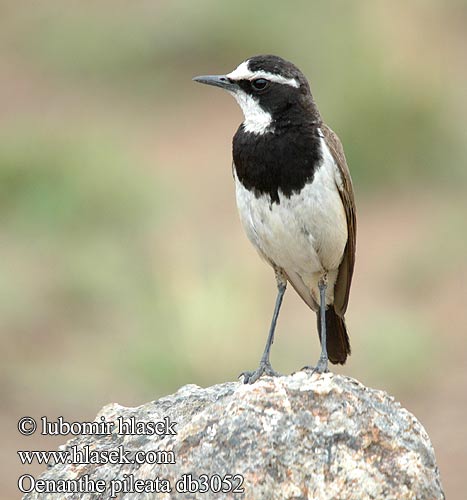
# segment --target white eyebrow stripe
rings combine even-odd
[[[276,83],[289,85],[293,87],[298,88],[299,84],[296,79],[292,78],[286,78],[280,75],[279,75],[264,71],[260,71],[254,72],[248,69],[248,61],[244,61],[234,70],[230,73],[225,76],[233,80],[251,80],[259,78],[264,78],[268,80]]]

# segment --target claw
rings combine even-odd
[[[311,369],[311,374],[316,373],[320,374],[329,372],[327,359],[324,358],[320,358],[316,366],[314,367],[310,365],[307,365],[302,368],[301,371],[310,371]]]
[[[269,363],[265,363],[261,362],[257,370],[253,371],[245,371],[240,374],[238,378],[243,377],[243,384],[252,384],[256,382],[262,375],[270,376],[274,377],[281,376],[281,374],[275,371]]]
[[[321,358],[321,356],[316,366],[313,370],[312,373],[316,373],[320,374],[329,372],[328,366],[328,362],[327,358]]]

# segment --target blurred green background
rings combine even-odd
[[[221,2],[213,0],[58,2],[0,2],[0,335],[3,356],[0,367],[2,464],[0,499],[17,497],[16,478],[24,472],[40,473],[41,467],[20,466],[16,449],[54,449],[64,438],[19,437],[15,424],[21,415],[91,419],[108,401],[133,406],[166,394],[189,382],[205,386],[233,379],[243,370],[255,368],[262,351],[275,297],[275,278],[244,237],[236,213],[231,168],[231,138],[242,118],[234,99],[218,90],[192,84],[192,75],[228,72],[250,55],[273,52],[295,62],[309,78],[323,117],[341,137],[355,183],[359,220],[356,270],[347,319],[354,353],[345,367],[334,370],[353,376],[370,386],[388,390],[423,422],[433,442],[448,499],[463,498],[467,435],[466,303],[467,299],[467,167],[467,2],[463,1],[264,1]],[[314,362],[320,354],[314,316],[291,290],[287,293],[271,358],[277,370],[288,373]]]

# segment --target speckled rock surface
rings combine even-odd
[[[175,499],[330,499],[404,499],[431,500],[444,498],[434,452],[428,436],[417,419],[385,393],[370,389],[350,378],[331,374],[317,375],[301,372],[286,377],[261,379],[255,384],[227,383],[203,389],[194,385],[186,385],[174,394],[136,408],[128,408],[113,404],[104,407],[97,417],[97,421],[117,422],[118,416],[127,421],[173,423],[171,434],[163,435],[139,435],[121,435],[116,427],[110,435],[77,436],[61,448],[69,451],[74,444],[79,450],[87,446],[96,453],[117,449],[119,445],[132,456],[137,451],[159,450],[172,451],[176,463],[110,464],[55,464],[39,477],[46,480],[77,479],[87,474],[91,480],[101,479],[106,485],[106,493],[28,493],[23,497],[28,500],[76,499],[89,500],[115,498],[128,500]],[[172,492],[166,493],[159,482],[160,493],[156,493],[156,478],[166,480],[165,489],[170,486]],[[191,492],[182,493],[190,478],[195,480],[200,476],[200,481],[191,483]],[[141,479],[139,490],[129,480]],[[167,461],[168,455],[162,456],[157,461]],[[245,491],[234,494],[234,488]]]

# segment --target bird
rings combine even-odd
[[[193,81],[223,89],[234,97],[242,110],[244,119],[233,137],[232,148],[232,169],[235,185],[236,202],[241,222],[248,238],[259,254],[274,270],[277,287],[277,296],[265,347],[257,370],[241,372],[244,384],[252,384],[262,376],[279,376],[271,364],[270,357],[277,321],[288,282],[308,306],[316,313],[321,352],[316,365],[304,367],[320,374],[329,371],[328,362],[344,365],[351,350],[345,319],[354,268],[356,247],[356,208],[351,176],[340,139],[323,121],[305,76],[294,64],[278,56],[266,54],[249,57],[228,74],[196,76]]]

